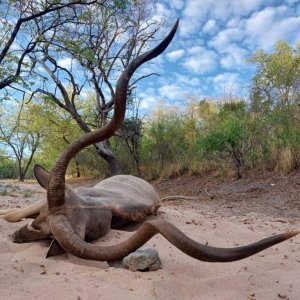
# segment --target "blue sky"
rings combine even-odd
[[[263,49],[267,51],[272,51],[274,44],[279,40],[286,40],[293,46],[300,41],[300,1],[290,0],[283,1],[255,0],[174,0],[166,1],[159,1],[155,18],[159,19],[164,18],[169,21],[169,29],[175,19],[180,18],[180,26],[175,38],[163,55],[156,59],[154,64],[148,64],[141,69],[140,74],[156,72],[162,76],[153,76],[138,83],[137,96],[141,98],[141,110],[146,111],[153,109],[158,102],[162,100],[167,104],[172,104],[178,106],[185,106],[187,98],[194,97],[201,100],[205,97],[216,98],[231,94],[241,97],[245,97],[255,68],[246,62],[246,58],[259,49]]]
[[[271,0],[157,0],[157,9],[152,18],[156,21],[163,21],[165,25],[160,28],[157,38],[162,38],[169,32],[178,17],[180,21],[179,28],[173,41],[163,54],[154,60],[143,65],[135,78],[157,72],[161,76],[152,76],[137,82],[136,96],[141,99],[140,113],[145,114],[152,110],[162,101],[166,104],[184,107],[191,98],[199,100],[206,98],[218,100],[230,95],[237,97],[247,97],[250,83],[255,70],[253,65],[247,63],[246,59],[259,49],[271,51],[278,40],[286,40],[293,46],[300,42],[300,0],[287,0],[281,1]],[[76,68],[77,64],[69,57],[62,56],[58,61],[59,66],[69,68]],[[87,84],[82,91],[82,96],[85,97],[91,87]],[[51,91],[55,90],[55,84],[50,80],[48,84]],[[82,70],[78,70],[78,78],[84,77]],[[38,65],[37,69],[47,76],[43,68]],[[20,40],[13,46],[18,49]],[[64,81],[66,77],[63,73],[61,80]],[[103,92],[110,95],[108,89]]]

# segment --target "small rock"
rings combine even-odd
[[[148,270],[153,271],[157,270],[161,268],[161,260],[160,260],[158,251],[154,248],[148,248],[144,249],[141,249],[134,252],[123,258],[123,265],[127,267],[131,271],[146,271]]]

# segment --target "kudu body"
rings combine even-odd
[[[53,241],[47,256],[58,254],[63,250],[81,258],[104,261],[110,261],[119,259],[142,246],[155,234],[160,233],[175,246],[188,255],[202,261],[219,262],[235,261],[247,257],[294,236],[300,232],[289,232],[273,236],[243,247],[229,248],[216,248],[201,244],[189,238],[172,224],[160,219],[144,222],[136,232],[128,239],[116,245],[102,247],[87,243],[106,234],[110,228],[117,228],[131,221],[138,221],[144,219],[147,215],[155,213],[160,205],[159,197],[154,188],[144,180],[128,175],[118,175],[102,181],[92,188],[81,188],[73,189],[65,184],[65,175],[68,164],[72,157],[85,147],[111,137],[122,124],[125,113],[128,82],[136,69],[142,64],[161,54],[167,47],[175,34],[178,24],[178,20],[170,33],[158,46],[133,60],[123,72],[117,82],[115,101],[115,111],[111,122],[101,129],[96,130],[81,137],[72,142],[61,155],[50,173],[37,164],[34,168],[34,172],[39,184],[47,190],[47,201],[41,201],[26,208],[15,211],[7,212],[1,216],[8,221],[17,221],[23,218],[38,215],[31,223],[21,228],[12,235],[15,242],[25,242],[53,237]]]

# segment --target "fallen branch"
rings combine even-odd
[[[209,199],[214,199],[214,196],[211,194],[205,189],[204,189],[206,194],[211,198]]]
[[[172,196],[167,196],[161,199],[162,202],[170,200],[175,200],[179,199],[188,200],[200,200],[200,198],[198,197],[193,197],[181,195],[174,195]]]

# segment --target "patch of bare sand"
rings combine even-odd
[[[182,253],[171,245],[162,236],[155,236],[145,246],[157,247],[163,264],[163,269],[154,272],[135,272],[109,267],[106,262],[85,261],[70,255],[63,255],[45,260],[44,256],[48,245],[45,241],[25,244],[15,244],[10,241],[9,235],[28,220],[12,225],[0,219],[0,283],[1,299],[174,299],[300,299],[300,237],[296,237],[264,251],[247,259],[231,263],[208,263],[195,260]],[[162,195],[176,193],[202,196],[198,201],[177,200],[179,201],[165,201],[158,216],[170,221],[195,240],[215,246],[230,247],[250,243],[273,234],[300,228],[299,213],[292,194],[297,192],[297,180],[294,175],[295,189],[282,187],[286,192],[285,201],[280,202],[276,199],[265,201],[275,184],[280,184],[275,179],[270,182],[265,179],[254,180],[224,183],[207,181],[200,178],[185,178],[170,180],[156,185]],[[37,200],[46,196],[44,192],[35,185],[20,185],[20,190],[14,191],[14,196],[1,196],[1,209]],[[128,237],[132,233],[112,230],[107,236],[96,242],[100,244],[114,244]],[[214,199],[210,199],[204,191],[199,193],[199,189],[214,194]],[[261,189],[250,189],[258,184]],[[278,187],[276,195],[281,195],[281,191]],[[292,180],[286,180],[288,185]],[[26,198],[23,191],[27,191]]]

